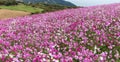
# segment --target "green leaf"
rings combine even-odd
[[[120,62],[120,59],[119,59],[117,60],[116,61],[116,62]]]
[[[102,52],[109,51],[109,48],[105,45],[99,47]]]
[[[79,60],[74,58],[73,57],[73,62],[79,62]]]

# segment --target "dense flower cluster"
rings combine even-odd
[[[74,9],[70,9],[51,13],[40,14],[29,16],[13,19],[6,20],[4,21],[0,21],[0,62],[104,62],[109,61],[111,62],[120,61],[120,4],[113,4],[109,5],[95,6],[90,7]]]

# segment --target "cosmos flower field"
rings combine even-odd
[[[96,6],[81,8],[73,9],[69,9],[60,11],[42,14],[37,14],[35,15],[22,17],[10,19],[2,21],[0,21],[0,62],[120,62],[120,4],[112,4],[108,5]]]

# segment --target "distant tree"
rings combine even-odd
[[[72,6],[67,6],[56,4],[48,4],[42,3],[38,3],[36,4],[30,4],[30,6],[38,8],[40,8],[44,9],[43,13],[46,12],[50,12],[54,11],[61,10],[69,8],[77,8]]]
[[[17,4],[16,0],[0,0],[0,5],[16,5]]]

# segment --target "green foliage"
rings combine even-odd
[[[107,46],[103,45],[104,46],[100,46],[100,50],[104,52],[107,50],[108,51],[109,50]]]
[[[47,4],[43,3],[31,4],[27,4],[20,2],[19,2],[15,0],[0,0],[0,6],[1,4],[0,8],[3,9],[17,10],[20,11],[30,12],[32,14],[42,13],[55,11],[60,10],[66,9],[69,8],[75,8],[77,7],[66,6],[54,4]]]
[[[81,62],[77,59],[73,59],[73,62]]]
[[[120,62],[120,59],[119,59],[117,60],[116,61],[116,62]]]
[[[17,5],[17,4],[16,0],[0,0],[0,5],[8,5],[6,6],[11,5]]]
[[[44,10],[43,9],[32,7],[27,5],[21,4],[17,5],[6,6],[4,5],[0,6],[1,9],[6,9],[15,10],[28,12],[33,13],[40,13]]]
[[[43,14],[45,12],[49,12],[54,11],[61,10],[69,8],[75,8],[77,7],[66,6],[53,4],[49,4],[40,3],[36,4],[28,4],[33,7],[40,8],[44,9]]]

